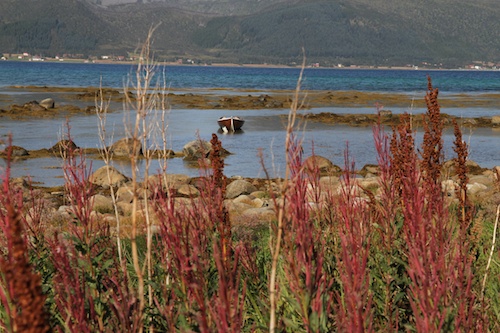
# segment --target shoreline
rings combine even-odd
[[[30,86],[9,86],[0,88],[0,116],[22,117],[53,116],[64,116],[64,111],[70,111],[69,115],[95,108],[97,97],[110,102],[112,108],[122,108],[125,97],[122,89],[114,88],[80,87]],[[224,110],[286,109],[290,107],[294,90],[266,90],[223,88],[211,88],[207,89],[189,88],[180,89],[172,88],[165,91],[165,96],[168,107],[173,109],[182,108],[205,110],[211,109]],[[337,91],[333,90],[302,90],[299,94],[304,100],[302,108],[306,110],[317,108],[339,107],[346,108],[373,108],[375,113],[376,107],[385,109],[396,108],[405,108],[412,109],[425,107],[424,90],[418,95],[402,92],[374,92],[350,90]],[[489,92],[480,94],[474,93],[452,93],[440,95],[439,102],[441,108],[483,108],[498,112],[500,104],[500,92],[496,93]],[[48,98],[54,99],[54,107],[38,115],[31,107],[27,107],[26,103],[37,102]]]
[[[349,70],[390,70],[429,71],[490,71],[495,72],[500,71],[500,68],[446,68],[414,66],[385,66],[363,65],[339,66],[313,66],[309,65],[304,67],[307,69]],[[300,69],[303,67],[299,65],[294,66],[290,65],[268,64],[246,64],[228,63],[192,64],[173,62],[157,62],[156,65],[161,66],[180,66],[191,67],[195,66],[200,67],[226,67],[269,68],[293,68]],[[0,60],[0,62],[14,62],[37,63],[55,63],[94,64],[123,65],[133,66],[137,64],[137,62],[132,60],[128,61],[98,60],[90,61],[83,59],[69,59],[61,60],[53,59],[35,60],[37,61],[27,60],[8,59],[6,60]]]

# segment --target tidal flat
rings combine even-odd
[[[273,175],[280,176],[284,168],[284,128],[294,91],[290,90],[188,89],[172,89],[164,92],[168,109],[166,113],[168,147],[172,152],[169,162],[169,172],[198,176],[199,171],[183,161],[181,152],[185,144],[199,138],[208,140],[212,133],[218,133],[223,145],[231,154],[225,159],[227,176],[264,177],[264,167],[258,157],[260,152]],[[103,165],[98,151],[103,143],[99,142],[96,105],[103,101],[107,106],[108,132],[111,136],[106,145],[127,136],[125,119],[131,117],[127,110],[133,109],[133,105],[126,105],[127,98],[134,100],[133,91],[126,96],[122,90],[113,88],[81,87],[11,86],[0,90],[0,133],[4,139],[11,132],[14,145],[26,150],[27,154],[16,157],[13,172],[15,176],[30,176],[38,183],[50,186],[62,183],[60,159],[55,155],[52,147],[64,137],[66,124],[71,125],[71,134],[77,146],[81,148],[93,162],[94,169]],[[380,121],[388,131],[399,122],[399,114],[406,112],[412,114],[416,131],[421,131],[421,114],[426,111],[424,96],[419,94],[351,91],[300,91],[301,109],[298,116],[303,120],[300,130],[304,138],[305,157],[314,153],[326,157],[338,165],[344,165],[343,156],[347,146],[359,169],[365,165],[377,163],[373,143],[372,125]],[[444,135],[446,158],[453,158],[451,120],[457,120],[466,135],[470,136],[471,159],[488,168],[500,164],[493,156],[498,156],[497,142],[500,131],[493,119],[499,114],[500,94],[488,93],[481,94],[447,93],[439,97],[443,121],[446,128]],[[246,120],[243,131],[228,135],[220,132],[215,120],[224,115],[238,115]],[[54,107],[46,109],[38,107],[37,103],[47,98],[54,99]],[[118,159],[116,163],[124,174],[129,174],[127,162]],[[151,122],[156,122],[155,115],[151,115]]]

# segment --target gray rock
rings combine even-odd
[[[184,184],[183,184],[178,187],[177,192],[180,195],[187,197],[195,197],[199,196],[200,193],[197,188],[192,185]]]
[[[367,178],[373,177],[380,174],[380,167],[377,165],[371,164],[367,164],[360,170],[359,174],[360,174]]]
[[[112,166],[103,166],[94,172],[90,177],[90,182],[96,185],[104,187],[114,186],[118,186],[128,181],[130,179],[117,170],[117,169]],[[109,180],[108,177],[108,169],[109,171]]]
[[[244,211],[240,216],[240,220],[238,224],[243,224],[246,226],[255,226],[269,223],[276,220],[276,213],[274,209],[267,207],[263,207],[259,208],[251,208]]]
[[[484,175],[471,175],[469,178],[469,182],[470,184],[477,183],[482,184],[488,187],[493,187],[494,185],[494,181],[495,181],[493,177],[489,177]]]
[[[487,191],[488,189],[488,187],[486,185],[478,183],[470,183],[472,184],[467,184],[467,188],[468,194],[473,195],[477,195],[481,192]]]
[[[184,160],[189,161],[198,161],[199,159],[208,158],[212,149],[212,146],[210,142],[202,140],[195,140],[186,144],[183,148],[182,155],[184,156]],[[221,158],[231,154],[230,152],[223,148],[220,149]]]
[[[28,156],[29,154],[29,152],[25,149],[23,147],[15,146],[11,146],[11,157],[19,157]],[[7,155],[8,153],[7,149],[2,152],[2,155]]]
[[[256,198],[263,199],[265,199],[269,197],[269,194],[266,192],[261,190],[257,190],[257,191],[250,193],[250,195]]]
[[[477,125],[477,120],[473,118],[466,118],[462,119],[462,125],[470,125],[474,126]]]
[[[131,203],[133,200],[133,188],[129,186],[125,185],[118,188],[118,190],[116,192],[116,197],[117,201],[125,203]]]
[[[249,182],[245,180],[235,180],[228,185],[226,189],[226,198],[231,199],[235,198],[243,194],[249,194],[253,192],[257,191],[257,189],[254,185]]]
[[[148,181],[148,188],[154,188],[158,187],[161,181],[163,190],[169,189],[171,188],[176,189],[185,184],[189,184],[190,178],[189,176],[182,174],[163,174],[159,175],[155,175],[149,176]]]
[[[316,170],[318,171],[320,176],[325,176],[339,173],[343,170],[341,168],[335,165],[328,159],[324,157],[317,155],[308,157],[303,164],[303,170],[308,173],[312,173]]]
[[[390,110],[380,110],[379,113],[380,116],[383,117],[392,117],[392,111]]]
[[[456,171],[455,160],[449,160],[444,163],[442,168],[442,172],[444,176],[452,176],[456,175]],[[471,160],[467,160],[466,162],[467,172],[469,174],[481,174],[483,171],[479,164]]]
[[[491,123],[492,121],[492,125],[496,126],[500,126],[500,116],[492,116]]]
[[[38,104],[46,109],[53,109],[55,106],[55,101],[51,98],[47,98],[43,100]]]
[[[500,181],[500,166],[496,166],[492,169],[493,177],[496,181]]]
[[[15,186],[21,188],[29,188],[31,184],[30,183],[26,178],[22,177],[17,177],[15,178],[11,178],[10,181],[9,180],[11,186]]]
[[[71,153],[75,153],[79,148],[72,140],[70,140],[64,139],[66,140],[61,140],[54,145],[48,150],[58,155],[67,156]]]
[[[232,201],[235,203],[243,203],[251,206],[255,208],[259,208],[265,205],[263,200],[259,198],[253,197],[250,195],[245,195],[245,194],[239,196]]]
[[[117,202],[117,206],[119,211],[120,212],[124,215],[129,216],[132,212],[133,208],[133,204],[130,202],[126,202],[120,201],[122,202]]]
[[[199,159],[208,157],[212,147],[211,143],[206,141],[200,140],[195,140],[186,144],[183,148],[184,159],[190,161],[196,161]]]
[[[458,184],[452,180],[450,179],[449,179],[441,182],[441,185],[442,191],[447,197],[454,198],[456,197],[456,192],[455,192],[458,187]]]
[[[39,112],[47,110],[36,101],[31,101],[26,103],[23,106],[24,109],[27,109],[31,111],[32,112]]]
[[[324,191],[332,193],[339,187],[340,183],[340,178],[337,176],[325,176],[320,178],[319,182],[320,188],[321,186],[322,191]]]
[[[113,202],[112,202],[111,198],[108,197],[103,195],[97,194],[92,197],[93,203],[93,210],[98,212],[105,213],[112,213],[114,210]]]
[[[357,183],[360,188],[365,189],[375,189],[379,187],[379,178],[377,177],[369,177],[367,178],[357,179],[356,183]]]
[[[123,138],[114,143],[111,147],[111,151],[114,156],[121,157],[130,157],[134,151],[134,140],[131,138]],[[135,148],[135,152],[134,155],[137,156],[142,155],[142,146],[139,140],[136,140]]]
[[[224,203],[225,207],[231,216],[240,216],[244,211],[254,207],[251,204],[243,202],[240,202],[232,200],[225,200]]]

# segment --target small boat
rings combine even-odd
[[[239,117],[235,116],[230,116],[232,117],[221,117],[218,119],[218,123],[220,127],[224,132],[228,132],[230,131],[232,132],[240,130],[243,125],[245,121]]]

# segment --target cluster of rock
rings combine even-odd
[[[184,145],[182,151],[176,152],[169,149],[163,150],[143,151],[142,143],[139,140],[130,138],[122,138],[113,143],[111,146],[106,148],[106,151],[115,158],[120,159],[129,159],[132,155],[140,159],[148,156],[152,158],[171,158],[178,157],[182,158],[187,162],[192,162],[195,167],[199,165],[198,161],[203,160],[207,161],[208,156],[212,148],[211,142],[200,140],[194,140]],[[105,151],[93,148],[80,148],[73,140],[61,140],[49,148],[44,148],[37,150],[28,150],[20,146],[13,145],[0,151],[0,157],[8,157],[10,152],[10,157],[24,159],[30,158],[51,157],[65,157],[70,151],[77,155],[81,152],[88,156],[100,158]],[[221,147],[220,154],[224,158],[232,153]]]
[[[0,109],[0,116],[6,115],[14,118],[37,117],[55,117],[63,112],[67,114],[95,113],[96,109],[95,106],[89,106],[82,108],[74,105],[66,104],[56,104],[53,98],[47,98],[40,101],[32,100],[21,105],[13,104],[7,109]]]
[[[56,108],[55,107],[55,101],[51,98],[47,98],[39,102],[35,100],[27,102],[22,105],[12,105],[11,107],[11,111],[12,113],[19,112],[23,112],[36,113],[45,111]]]
[[[283,180],[245,179],[241,177],[228,178],[225,194],[225,205],[232,225],[241,229],[251,229],[268,225],[271,221],[276,220],[276,206],[282,203],[280,196]],[[96,194],[91,198],[93,202],[93,213],[102,221],[107,221],[113,229],[116,224],[115,207],[121,226],[121,231],[127,234],[133,209],[133,182],[112,166],[104,166],[93,173],[89,179],[93,186]],[[140,219],[144,221],[145,212],[142,206],[144,197],[153,198],[155,191],[163,191],[172,195],[175,205],[187,207],[200,202],[205,183],[201,177],[193,178],[180,174],[151,175],[144,183],[138,184],[140,204],[137,213]],[[469,175],[468,194],[471,199],[483,203],[493,202],[496,206],[500,198],[500,166],[490,169],[484,169],[470,160],[468,164]],[[314,156],[305,160],[302,172],[309,172],[313,169],[319,174],[320,202],[327,202],[329,196],[339,194],[346,190],[341,168],[333,164],[326,157]],[[380,190],[379,168],[375,165],[367,165],[352,178],[350,191],[359,197],[359,200],[368,200],[364,190],[369,190],[377,196]],[[71,222],[73,208],[69,204],[63,190],[45,194],[48,203],[46,207],[51,220]],[[444,164],[443,173],[446,179],[442,181],[442,193],[451,200],[457,200],[455,190],[459,187],[452,160]],[[17,179],[17,184],[22,185],[28,190],[26,182]],[[308,201],[314,202],[312,190]],[[113,190],[115,201],[111,195],[111,188]]]
[[[393,114],[391,110],[381,110],[376,114],[337,114],[329,112],[309,113],[303,115],[299,115],[299,117],[312,121],[320,122],[330,124],[340,124],[352,126],[370,126],[378,123],[379,122],[384,125],[392,126],[400,124],[401,118],[398,116]],[[490,116],[471,118],[473,117],[458,117],[442,113],[441,118],[443,125],[447,127],[452,127],[454,119],[460,126],[473,127],[489,127],[496,128],[500,127],[500,116]],[[413,126],[421,127],[423,118],[420,114],[411,115],[412,122]]]
[[[263,95],[255,96],[250,95],[246,96],[236,96],[226,97],[220,98],[218,102],[213,106],[214,108],[233,109],[242,109],[246,108],[257,109],[263,108],[268,109],[272,109],[288,107],[291,102],[287,99],[273,97],[266,94],[261,94]]]

